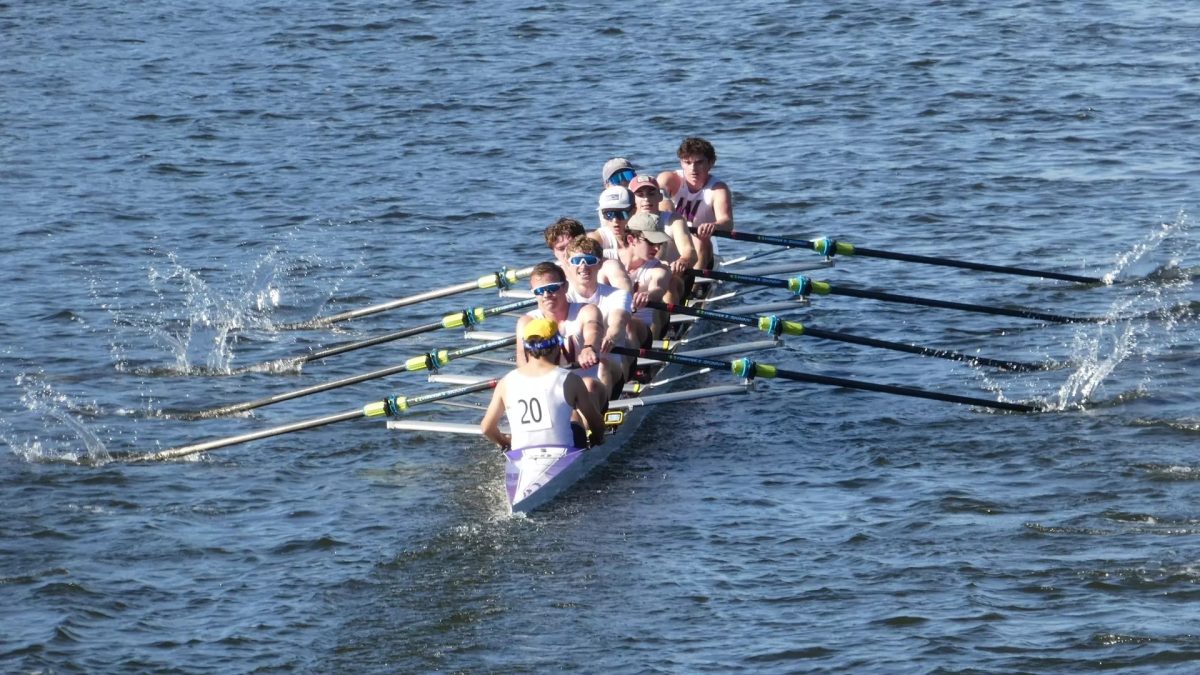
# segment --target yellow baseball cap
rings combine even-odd
[[[558,336],[558,325],[554,320],[543,318],[539,318],[529,321],[526,325],[522,334],[523,340],[527,342],[541,342]]]

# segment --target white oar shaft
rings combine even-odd
[[[169,449],[132,458],[130,461],[155,461],[178,458],[219,448],[306,429],[314,428],[364,416],[361,408],[356,410],[279,426],[235,436]]]

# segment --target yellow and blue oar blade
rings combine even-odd
[[[717,321],[755,327],[776,337],[780,335],[803,336],[831,340],[961,362],[979,366],[992,367],[1007,371],[1024,372],[1046,369],[1052,367],[1015,361],[993,359],[952,351],[858,336],[841,332],[825,330],[805,325],[799,322],[782,320],[775,316],[748,316],[695,308],[676,304],[651,301],[646,303],[647,307],[676,314],[685,314]]]
[[[488,308],[471,308],[444,316],[440,321],[430,323],[366,339],[334,346],[297,357],[288,358],[264,363],[242,369],[238,372],[293,370],[305,363],[352,351],[438,330],[473,326],[493,316],[530,307],[536,304],[536,299],[524,299],[513,302]]]
[[[495,272],[470,281],[424,292],[363,308],[348,311],[325,317],[320,317],[304,322],[287,325],[281,328],[291,330],[327,327],[333,324],[420,303],[429,300],[446,297],[478,289],[507,288],[519,280],[528,277],[532,272],[532,267],[514,270],[503,267]]]
[[[209,418],[223,416],[247,411],[290,400],[404,372],[427,370],[434,370],[456,359],[515,345],[516,337],[512,336],[454,350],[438,350],[413,357],[398,365],[329,382],[314,385],[250,401],[222,406],[188,414],[174,415],[184,419]]]
[[[1041,409],[1031,405],[972,397],[900,386],[806,373],[781,369],[769,364],[759,364],[745,358],[733,362],[648,349],[637,349],[622,347],[613,347],[613,353],[704,368],[723,369],[745,378],[774,378],[912,397],[1018,412],[1036,412]]]
[[[402,415],[416,405],[442,400],[492,388],[499,382],[497,378],[448,390],[414,397],[395,396],[368,404],[363,408],[310,419],[238,435],[127,457],[124,461],[137,462],[176,459],[217,449],[248,442],[328,425],[353,419],[369,417]]]
[[[1029,310],[948,301],[848,287],[836,286],[824,281],[812,280],[802,276],[789,279],[738,274],[706,269],[689,271],[696,276],[741,283],[786,289],[797,295],[841,295],[896,303],[1028,319],[1056,323],[1100,323],[1110,320],[1104,317],[1074,317]]]
[[[787,247],[809,249],[826,256],[841,255],[852,255],[885,259],[1014,275],[1043,278],[1089,284],[1104,284],[1104,279],[1057,272],[971,262],[940,257],[915,255],[861,247],[848,243],[825,238],[814,240],[806,240],[734,231],[718,231],[714,231],[714,236]]]

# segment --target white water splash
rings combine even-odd
[[[21,403],[32,413],[41,417],[47,421],[46,430],[48,434],[65,431],[55,437],[45,438],[37,436],[23,440],[14,438],[10,429],[0,434],[17,455],[30,462],[41,461],[84,462],[99,464],[110,462],[111,456],[101,438],[77,416],[85,408],[66,395],[56,391],[39,376],[20,374],[15,379],[16,385],[22,389]],[[84,451],[77,450],[81,443]]]
[[[1171,272],[1180,270],[1183,261],[1196,258],[1197,246],[1195,242],[1189,241],[1190,222],[1185,212],[1180,211],[1173,222],[1163,223],[1155,230],[1149,233],[1143,241],[1135,245],[1127,252],[1117,257],[1114,269],[1102,276],[1104,283],[1111,285],[1116,282],[1117,278],[1152,253],[1162,256],[1165,252],[1166,261],[1159,263],[1155,270],[1144,278],[1151,280],[1158,279],[1169,279],[1174,276]]]
[[[225,375],[234,372],[235,348],[240,336],[253,331],[259,341],[275,339],[274,314],[287,298],[290,278],[306,275],[309,268],[320,265],[317,261],[285,256],[279,247],[268,252],[244,270],[214,274],[199,272],[187,266],[176,252],[160,252],[158,261],[146,267],[147,281],[154,299],[133,309],[124,309],[119,302],[102,303],[102,307],[111,313],[117,325],[129,327],[148,338],[170,357],[168,362],[151,370],[180,374],[212,373]],[[111,351],[118,370],[126,370],[131,349],[122,335],[114,335]],[[93,294],[99,297],[98,282],[93,279]],[[119,288],[108,291],[119,298]],[[323,294],[336,293],[335,289],[324,289]]]
[[[1194,324],[1189,310],[1193,286],[1191,275],[1178,273],[1182,262],[1196,254],[1196,245],[1188,239],[1189,223],[1187,215],[1181,212],[1174,222],[1163,224],[1130,250],[1118,258],[1116,268],[1104,278],[1110,284],[1118,275],[1151,256],[1167,260],[1157,266],[1152,274],[1130,285],[1132,293],[1117,298],[1105,313],[1106,323],[1081,325],[1074,334],[1070,360],[1079,365],[1057,391],[1055,409],[1083,407],[1096,401],[1100,388],[1123,364],[1139,362],[1149,365],[1159,356],[1193,333]],[[1125,383],[1126,389],[1139,393],[1153,389],[1153,370],[1150,366],[1135,384]]]
[[[1190,224],[1186,214],[1180,213],[1174,222],[1161,225],[1117,259],[1116,267],[1104,277],[1115,297],[1102,314],[1102,322],[1076,324],[1067,342],[1062,346],[1067,354],[1052,359],[1060,363],[1073,364],[1073,370],[1045,372],[1018,379],[1000,378],[981,369],[976,371],[983,385],[1003,400],[1039,400],[1050,410],[1078,409],[1139,398],[1154,391],[1156,378],[1164,373],[1163,356],[1180,343],[1194,342],[1199,329],[1191,309],[1194,292],[1192,277],[1182,266],[1184,261],[1197,259],[1197,244],[1190,239]],[[1120,282],[1114,280],[1139,266],[1145,267],[1149,263],[1154,264],[1153,272]],[[1105,393],[1105,385],[1118,388],[1115,394]],[[1065,380],[1058,380],[1053,374],[1066,372]]]

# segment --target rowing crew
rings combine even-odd
[[[554,252],[556,263],[542,263],[534,267],[529,281],[538,306],[517,321],[516,369],[503,378],[480,425],[486,436],[502,446],[520,449],[545,442],[579,449],[588,446],[562,423],[563,415],[586,423],[593,443],[604,434],[598,417],[632,374],[636,360],[611,353],[614,346],[645,345],[665,332],[668,316],[663,312],[641,312],[649,301],[680,303],[686,288],[684,273],[712,256],[711,235],[716,228],[732,229],[732,201],[728,187],[708,173],[717,157],[707,140],[688,138],[678,150],[682,170],[660,174],[659,179],[637,174],[627,160],[615,157],[601,171],[607,186],[597,202],[601,227],[588,235],[579,221],[563,217],[544,231],[547,246]],[[513,433],[511,437],[499,433],[499,412],[504,410]],[[549,324],[555,328],[553,346],[545,332]],[[664,211],[659,205],[664,202],[675,208]],[[574,368],[573,377],[566,377],[567,368]]]

